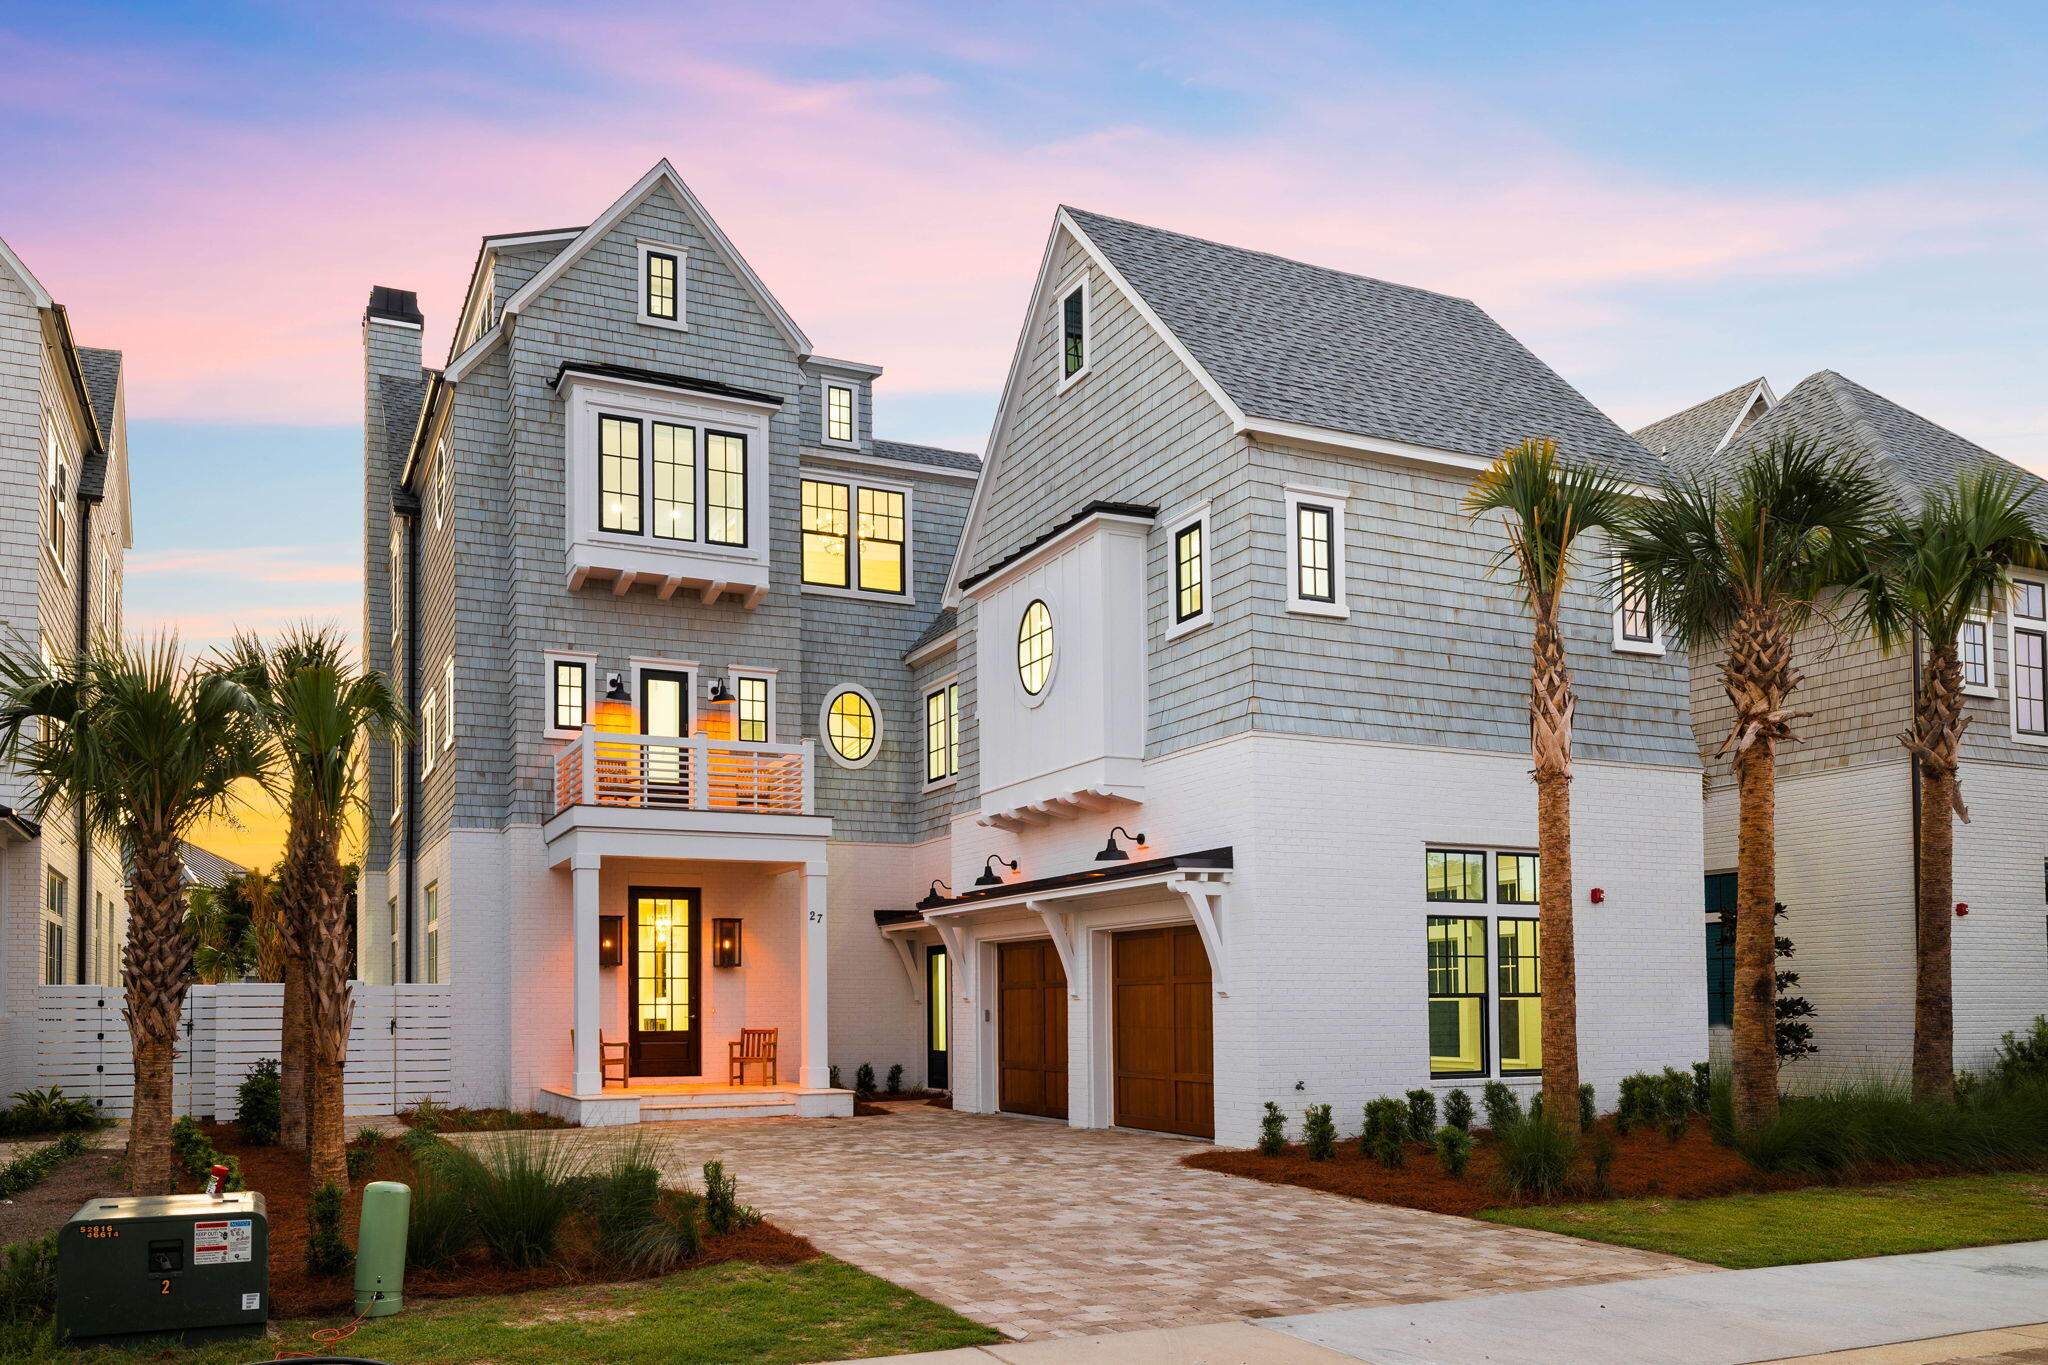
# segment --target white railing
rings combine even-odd
[[[579,805],[675,810],[799,814],[813,814],[813,745],[809,739],[793,745],[704,738],[686,738],[597,732],[586,728],[557,755],[555,777],[557,812]]]

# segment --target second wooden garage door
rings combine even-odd
[[[1115,1122],[1120,1126],[1206,1137],[1214,1135],[1211,994],[1211,968],[1197,930],[1191,925],[1114,934],[1112,941],[1114,997]]]
[[[1057,1118],[1067,1118],[1067,980],[1057,951],[1050,939],[998,943],[999,1009],[999,1106],[1003,1111]]]

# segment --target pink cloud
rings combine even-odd
[[[163,633],[174,635],[188,652],[196,653],[230,642],[237,634],[248,632],[264,635],[301,625],[332,626],[353,640],[359,631],[362,610],[359,602],[334,604],[279,606],[240,606],[232,609],[188,612],[138,609],[131,605],[125,614],[124,633],[131,638],[146,638]]]
[[[297,547],[243,547],[226,549],[178,549],[129,554],[124,562],[127,575],[209,575],[230,577],[240,582],[284,583],[342,583],[359,586],[362,576],[361,564],[352,560],[327,562],[306,559],[307,551]]]

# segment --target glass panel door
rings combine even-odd
[[[927,1088],[938,1090],[949,1088],[949,1007],[948,958],[944,947],[933,946],[927,949],[926,968],[926,997],[928,1035]]]
[[[651,737],[688,738],[690,718],[690,675],[684,671],[646,670],[641,674],[642,704],[642,732]],[[651,743],[646,749],[646,773],[650,805],[687,805],[689,767],[686,751],[674,746]]]
[[[631,1064],[635,1075],[689,1076],[701,1073],[698,1032],[699,994],[697,892],[685,890],[635,889],[630,895],[633,917]]]

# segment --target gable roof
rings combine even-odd
[[[1568,453],[1601,463],[1634,482],[1654,482],[1659,465],[1622,429],[1471,301],[1065,207],[1062,212],[1182,346],[1241,415],[1431,448],[1487,460],[1528,437],[1553,436]]]
[[[0,238],[0,263],[16,275],[30,295],[33,305],[39,309],[47,309],[53,306],[52,296],[3,238]]]
[[[111,441],[123,359],[121,351],[96,348],[78,347],[77,354],[92,408],[104,440]]]
[[[229,876],[245,874],[248,869],[195,844],[181,841],[180,850],[187,884],[200,884],[220,890]]]
[[[979,471],[982,463],[980,457],[967,453],[915,444],[879,439],[875,439],[869,442],[869,453],[879,458],[969,472]]]
[[[376,381],[381,417],[381,437],[390,477],[396,483],[400,481],[410,456],[422,408],[431,379],[431,373],[423,370],[417,377],[382,375]]]
[[[1691,468],[1720,450],[1756,418],[1777,402],[1765,379],[1759,377],[1637,430],[1633,435],[1644,447],[1681,468]]]
[[[736,273],[743,286],[755,297],[799,358],[812,355],[812,343],[766,287],[665,157],[563,248],[507,299],[502,312],[509,317],[520,312],[616,227],[621,220],[659,187],[666,187]]]

